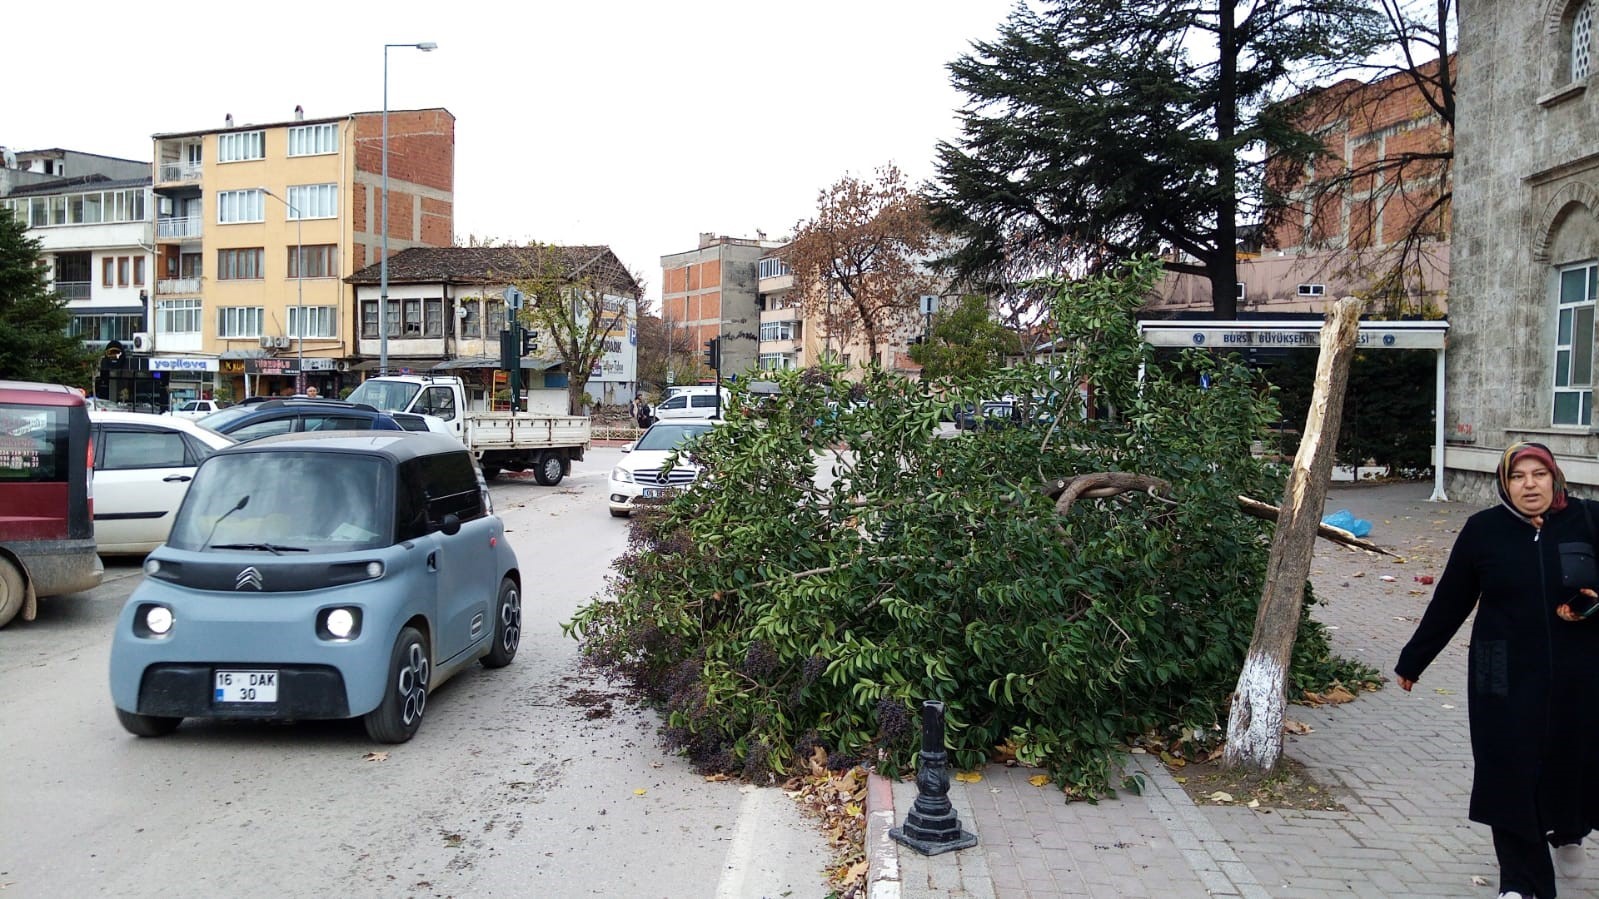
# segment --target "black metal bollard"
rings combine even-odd
[[[916,779],[918,795],[906,817],[904,825],[890,830],[890,836],[898,842],[928,856],[975,846],[978,840],[975,834],[962,830],[958,817],[948,797],[950,782],[944,736],[944,703],[930,700],[924,702],[922,709],[922,748],[920,754],[920,766]]]

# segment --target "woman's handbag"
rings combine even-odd
[[[1577,617],[1586,618],[1599,611],[1599,599],[1580,592],[1584,587],[1599,592],[1599,562],[1595,553],[1595,529],[1587,501],[1579,500],[1588,527],[1590,542],[1563,543],[1558,546],[1560,557],[1562,586],[1573,594],[1566,602]]]

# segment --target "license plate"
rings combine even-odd
[[[278,672],[274,670],[219,670],[215,672],[214,689],[214,701],[225,703],[273,703],[277,702]]]
[[[644,498],[657,498],[665,496],[673,492],[675,488],[666,487],[664,488],[644,488],[642,494]]]

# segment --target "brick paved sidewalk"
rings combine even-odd
[[[979,784],[955,784],[951,795],[965,827],[979,835],[978,848],[927,858],[900,848],[897,882],[875,882],[872,897],[1106,897],[1284,897],[1383,896],[1496,897],[1497,870],[1488,829],[1465,820],[1472,771],[1464,690],[1468,623],[1409,695],[1391,683],[1344,706],[1290,707],[1289,717],[1311,725],[1311,734],[1287,737],[1286,751],[1333,791],[1347,812],[1273,811],[1194,805],[1162,764],[1148,756],[1132,756],[1131,768],[1147,777],[1144,796],[1125,795],[1096,805],[1064,803],[1056,790],[1029,785],[1030,770],[989,766]],[[1416,576],[1439,576],[1456,532],[1477,506],[1429,502],[1431,482],[1333,487],[1325,510],[1346,508],[1375,525],[1369,539],[1404,555],[1403,561],[1356,552],[1319,540],[1311,578],[1321,603],[1313,614],[1332,629],[1333,648],[1341,654],[1363,659],[1391,679],[1391,668],[1432,593]],[[1561,883],[1562,897],[1599,895],[1599,875]],[[895,814],[900,822],[915,795],[913,786],[895,786]]]

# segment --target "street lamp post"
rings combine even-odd
[[[426,52],[436,49],[438,45],[434,42],[417,42],[413,43],[385,43],[384,48],[381,162],[381,234],[379,320],[378,324],[380,339],[380,374],[386,376],[388,372],[387,310],[388,302],[388,245],[389,223],[388,219],[389,199],[388,158],[388,52],[391,47],[411,47]]]
[[[294,215],[296,224],[296,262],[297,310],[295,335],[297,351],[296,382],[296,394],[306,393],[306,383],[303,351],[306,327],[303,297],[303,217],[299,209],[289,201],[262,186],[261,191],[266,195],[278,200]]]

